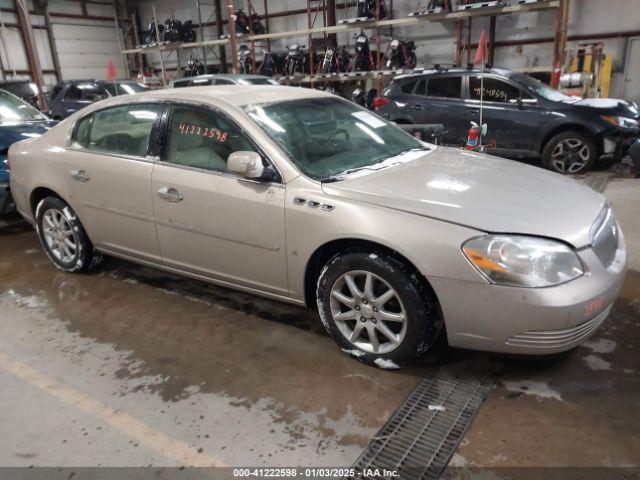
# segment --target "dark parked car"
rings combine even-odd
[[[577,173],[590,170],[597,158],[605,156],[621,158],[636,138],[640,137],[639,123],[640,115],[637,104],[615,99],[584,99],[568,96],[524,74],[501,69],[485,70],[483,101],[483,122],[489,126],[484,142],[489,153],[510,158],[537,158],[546,166],[560,173]],[[398,123],[443,123],[447,131],[443,139],[445,144],[464,145],[471,120],[478,123],[481,86],[479,70],[455,69],[438,69],[396,77],[374,102],[379,114]]]
[[[96,101],[118,95],[127,94],[134,94],[149,90],[148,87],[134,81],[124,80],[120,80],[113,82],[98,80],[71,80],[60,82],[53,87],[49,96],[49,103],[50,115],[55,119],[63,119],[80,109]]]
[[[11,93],[0,89],[0,216],[14,211],[15,206],[12,200],[9,189],[9,174],[7,160],[7,153],[10,146],[15,142],[40,136],[56,124],[43,114]]]
[[[30,80],[5,80],[0,83],[0,89],[7,91],[20,98],[35,107],[39,109],[40,107],[38,103],[38,93],[37,86]]]

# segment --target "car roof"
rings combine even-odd
[[[212,100],[218,100],[236,106],[244,106],[250,104],[256,104],[269,103],[309,98],[333,97],[328,93],[313,89],[294,87],[270,85],[226,85],[222,86],[207,86],[161,89],[139,93],[129,98],[127,102],[133,102],[144,99],[198,100],[208,102]],[[113,99],[123,98],[120,96]]]
[[[500,68],[486,68],[483,70],[476,68],[468,69],[470,68],[456,67],[450,68],[428,69],[420,70],[416,70],[395,77],[394,80],[401,80],[409,78],[419,78],[423,76],[427,76],[441,74],[494,74],[509,77],[516,73],[518,73],[511,70]]]
[[[205,74],[192,77],[188,77],[176,78],[172,80],[172,82],[181,81],[188,81],[198,79],[205,79],[220,78],[232,80],[248,79],[256,79],[271,78],[266,76],[261,75],[245,74]]]

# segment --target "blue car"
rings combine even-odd
[[[53,121],[27,103],[8,92],[0,89],[0,215],[11,213],[15,208],[9,189],[9,170],[6,157],[9,147],[15,142],[40,136],[57,123]]]

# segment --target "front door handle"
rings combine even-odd
[[[468,109],[467,112],[472,115],[479,115],[480,111],[479,109]]]
[[[175,189],[170,187],[163,187],[157,191],[159,197],[170,202],[175,203],[182,201],[184,197]]]
[[[418,104],[414,104],[413,107],[414,109],[419,111],[424,110],[424,107],[422,105]]]
[[[86,173],[84,170],[72,170],[71,173],[71,177],[76,180],[82,183],[87,183],[90,179],[90,178]]]

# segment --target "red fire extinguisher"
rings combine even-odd
[[[477,123],[472,121],[471,126],[468,132],[468,138],[466,146],[466,150],[474,150],[478,147],[479,143],[480,135],[480,128]]]

